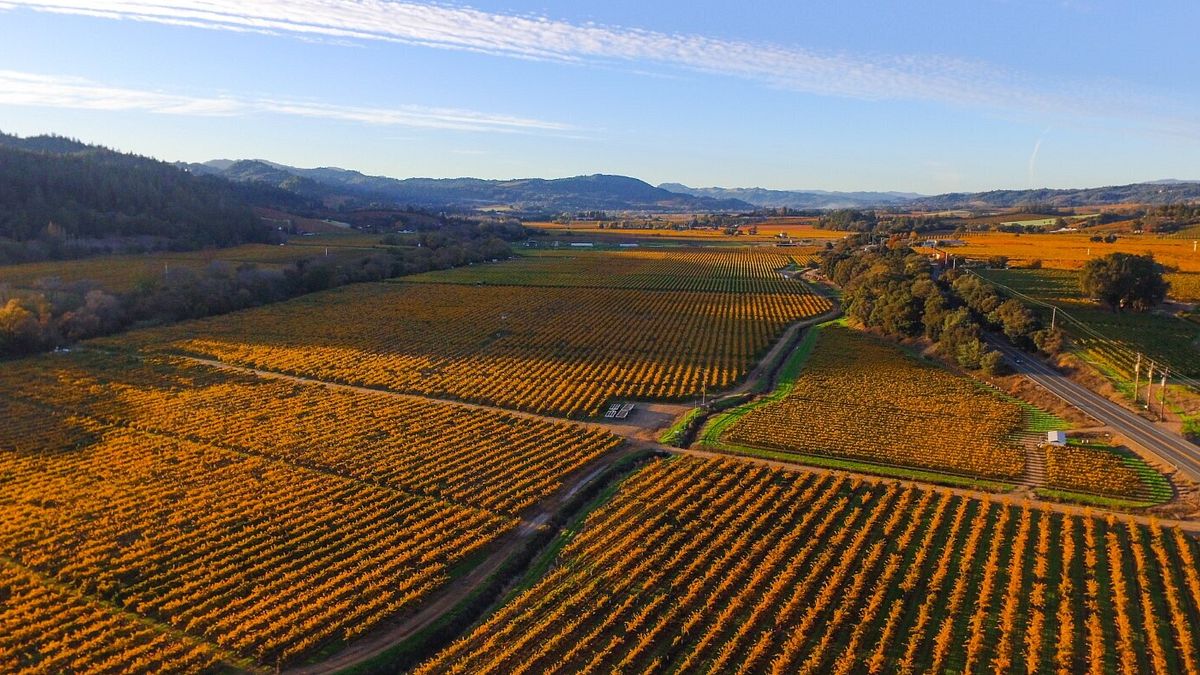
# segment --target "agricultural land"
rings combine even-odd
[[[940,353],[924,338],[897,339],[841,313],[847,298],[820,272],[825,245],[777,246],[748,234],[705,246],[700,236],[664,247],[654,236],[596,246],[515,246],[517,256],[323,288],[218,315],[135,327],[0,364],[0,668],[7,672],[772,672],[1193,672],[1200,668],[1200,548],[1192,479],[1111,426],[1080,413],[1069,422]],[[272,265],[292,248],[250,244],[179,257]],[[125,257],[66,263],[60,278],[113,264],[112,284],[137,283]],[[46,273],[0,267],[17,288]],[[1049,430],[1071,435],[1062,446],[1043,443]],[[348,249],[377,247],[351,234]],[[1045,268],[1048,280],[1075,272]]]

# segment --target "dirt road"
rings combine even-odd
[[[283,671],[295,675],[314,675],[338,672],[378,656],[434,623],[477,589],[530,539],[549,523],[568,501],[617,462],[637,450],[634,446],[627,444],[585,467],[567,480],[559,491],[524,515],[518,528],[470,572],[448,584],[426,601],[416,613],[382,626],[355,641],[329,658],[317,663],[299,666]]]

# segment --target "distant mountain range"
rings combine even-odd
[[[1200,182],[1165,180],[1128,185],[1081,189],[1000,190],[987,192],[928,195],[907,192],[792,190],[753,188],[695,188],[673,182],[654,186],[635,178],[600,174],[557,179],[528,178],[511,180],[406,178],[402,179],[369,175],[341,168],[297,168],[263,160],[224,160],[177,165],[194,174],[220,177],[242,184],[254,184],[282,190],[329,207],[411,206],[440,209],[513,209],[519,212],[631,211],[635,212],[746,212],[761,208],[785,207],[800,210],[891,208],[929,210],[1014,208],[1034,205],[1060,207],[1107,205],[1121,203],[1163,204],[1200,199]]]
[[[558,179],[487,180],[472,178],[437,179],[425,178],[399,179],[366,175],[356,171],[337,168],[302,169],[260,160],[215,160],[201,164],[180,164],[182,168],[198,175],[211,175],[242,183],[263,183],[295,193],[306,198],[323,200],[328,206],[351,200],[360,204],[403,205],[438,208],[513,208],[518,210],[555,212],[594,210],[664,212],[715,211],[751,211],[756,206],[742,200],[683,194],[655,187],[635,178],[599,174]]]
[[[893,192],[836,192],[813,190],[776,190],[760,188],[693,188],[677,183],[664,183],[657,186],[668,191],[700,197],[724,200],[732,199],[747,202],[761,208],[826,209],[864,208],[902,204],[925,196],[917,193]]]
[[[1006,208],[1031,205],[1045,205],[1055,207],[1081,207],[1131,203],[1153,205],[1161,205],[1200,200],[1200,182],[1190,181],[1165,180],[1143,183],[1082,189],[1001,190],[973,193],[956,193],[917,198],[904,204],[905,208],[934,210],[953,209],[985,209]]]
[[[756,188],[693,188],[677,183],[663,183],[659,187],[674,192],[718,199],[736,199],[763,208],[786,207],[796,209],[899,208],[919,210],[994,209],[1040,205],[1056,207],[1080,207],[1132,203],[1156,205],[1200,200],[1200,181],[1165,179],[1145,183],[1082,189],[1052,189],[1004,190],[970,193],[951,193],[933,196],[901,192],[832,192],[812,190],[785,191]]]
[[[635,178],[600,174],[557,179],[488,180],[473,178],[389,178],[338,168],[298,168],[263,160],[215,160],[198,164],[169,164],[57,136],[17,137],[0,133],[0,207],[0,239],[27,240],[53,223],[66,237],[148,236],[197,242],[246,240],[252,230],[251,207],[276,209],[303,214],[325,214],[352,210],[418,207],[435,210],[493,209],[534,216],[592,211],[663,213],[712,212],[743,213],[762,208],[787,207],[802,210],[886,208],[941,211],[954,209],[989,210],[1035,206],[1058,207],[1098,206],[1121,203],[1162,204],[1200,201],[1200,182],[1169,179],[1137,184],[1083,189],[1004,190],[931,196],[902,192],[840,192],[746,188],[693,188],[673,182],[655,186]]]

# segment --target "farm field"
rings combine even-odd
[[[249,377],[174,360],[88,352],[17,360],[0,372],[0,578],[10,610],[0,621],[37,621],[38,631],[18,630],[0,637],[0,661],[8,672],[30,669],[83,671],[102,666],[114,671],[196,670],[219,662],[246,670],[289,663],[323,645],[342,643],[413,610],[458,574],[455,570],[515,529],[521,511],[559,489],[565,476],[617,446],[619,438],[575,425],[526,419],[440,402],[413,400]]]
[[[0,403],[20,404],[30,411],[30,430],[13,427],[6,434],[6,446],[49,426],[37,422],[38,410],[88,418],[97,422],[201,442],[313,469],[514,516],[559,488],[559,479],[617,446],[617,437],[571,424],[552,423],[422,399],[392,397],[279,380],[264,379],[172,358],[147,358],[84,352],[15,362],[0,377]]]
[[[967,245],[948,248],[953,255],[981,259],[993,256],[1007,256],[1015,265],[1026,266],[1032,261],[1039,260],[1046,269],[1080,269],[1089,258],[1116,252],[1139,254],[1152,253],[1156,260],[1174,271],[1190,273],[1200,273],[1200,252],[1193,252],[1191,240],[1166,238],[1151,234],[1135,235],[1120,235],[1115,243],[1092,242],[1090,233],[1024,234],[991,232],[987,233],[968,233],[960,237]]]
[[[1120,519],[1073,516],[953,495],[943,490],[864,483],[844,477],[782,471],[736,462],[686,458],[657,462],[626,481],[610,503],[593,513],[558,555],[549,573],[478,627],[417,669],[416,673],[649,672],[847,673],[852,672],[1196,672],[1200,582],[1196,572],[1197,543],[1179,532]]]
[[[217,261],[232,265],[249,264],[267,268],[284,265],[299,260],[323,255],[327,247],[331,256],[348,253],[362,253],[371,249],[369,242],[378,242],[377,235],[339,235],[297,237],[285,245],[249,244],[228,248],[181,252],[157,252],[138,255],[107,256],[91,258],[0,266],[0,287],[8,286],[14,289],[27,290],[35,288],[40,280],[56,279],[68,284],[89,279],[110,292],[126,292],[132,290],[142,281],[158,278],[174,269],[202,270]]]
[[[571,251],[541,251],[500,263],[482,264],[406,277],[404,282],[621,288],[626,289],[748,293],[797,293],[797,282],[782,277],[778,270],[803,266],[815,258],[817,247],[800,247],[780,249],[767,247],[731,247],[661,250],[639,249],[617,252]]]
[[[1076,272],[1065,270],[1012,269],[1008,270],[983,270],[978,273],[986,279],[1002,284],[1036,300],[1056,305],[1090,329],[1086,330],[1068,320],[1059,323],[1087,358],[1132,380],[1136,352],[1158,363],[1169,363],[1175,373],[1193,377],[1200,377],[1200,349],[1197,345],[1200,338],[1200,325],[1161,313],[1115,313],[1082,297]],[[1049,321],[1050,309],[1030,303],[1030,307],[1042,314],[1044,320]]]
[[[1162,476],[1131,452],[1097,443],[1071,443],[1063,447],[1046,446],[1043,450],[1045,458],[1047,488],[1080,493],[1123,498],[1151,504],[1169,501],[1172,495],[1171,486]]]
[[[754,223],[757,233],[750,234],[750,225],[741,227],[739,235],[728,235],[721,229],[706,228],[686,229],[671,229],[668,222],[658,223],[659,227],[619,227],[597,221],[574,221],[570,223],[542,222],[528,222],[527,226],[555,235],[583,235],[604,238],[620,237],[702,242],[708,244],[722,241],[741,242],[774,242],[780,233],[797,240],[811,240],[819,242],[840,240],[846,236],[846,232],[815,227],[818,219],[811,217],[780,217]]]
[[[814,347],[796,378],[769,401],[730,412],[715,440],[719,446],[737,452],[739,446],[766,448],[799,455],[820,455],[846,458],[887,465],[929,469],[953,474],[1003,480],[1019,479],[1025,471],[1024,451],[1015,437],[1025,429],[1025,411],[971,380],[919,360],[880,339],[838,324],[819,327]]]
[[[1168,273],[1163,275],[1170,285],[1169,297],[1184,302],[1194,303],[1200,301],[1200,273]]]
[[[147,331],[104,343],[122,347],[132,344],[154,351],[187,353],[242,365],[340,382],[563,416],[594,416],[609,399],[678,399],[733,385],[790,322],[826,312],[832,305],[799,282],[789,282],[789,292],[755,294],[611,289],[546,288],[523,286],[482,287],[453,284],[380,283],[345,287],[231,315]]]
[[[804,265],[811,250],[733,247],[538,252],[511,260],[385,282],[357,284],[231,314],[93,340],[69,351],[5,362],[0,374],[0,629],[0,668],[7,672],[268,671],[341,655],[345,646],[437,607],[488,558],[509,552],[569,484],[621,450],[621,436],[559,418],[595,416],[611,400],[684,398],[729,387],[745,375],[791,321],[825,314],[831,302],[779,271]],[[920,487],[761,466],[731,454],[727,459],[657,458],[588,500],[594,509],[541,553],[513,597],[443,650],[426,645],[418,672],[896,672],[1083,669],[1187,671],[1196,666],[1200,598],[1196,543],[1178,532],[1119,519],[1084,518]],[[960,478],[968,485],[1005,485],[1023,478],[1026,454],[1016,439],[1031,425],[1030,409],[874,337],[834,323],[812,331],[780,374],[785,385],[764,403],[733,410],[718,435],[721,449],[809,461],[814,456]],[[1147,500],[1162,486],[1112,456],[1046,457],[1050,489]],[[270,370],[282,376],[258,377],[236,367]]]

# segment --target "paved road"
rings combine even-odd
[[[999,340],[989,340],[990,345],[1005,355],[1015,370],[1114,430],[1139,446],[1163,459],[1193,480],[1200,481],[1200,448],[1168,429],[1140,417],[1134,413],[1075,382],[1038,360]]]

